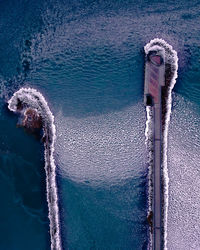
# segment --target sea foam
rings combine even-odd
[[[166,42],[163,39],[155,38],[148,43],[144,48],[146,54],[153,50],[162,50],[165,55],[165,64],[170,64],[171,78],[168,90],[168,94],[167,98],[166,107],[165,121],[163,131],[163,142],[162,149],[163,147],[162,158],[162,167],[164,186],[164,208],[163,212],[164,212],[163,216],[164,216],[163,220],[164,224],[164,249],[167,249],[167,227],[168,205],[168,189],[169,181],[167,163],[167,155],[168,135],[168,131],[170,119],[172,102],[172,90],[176,82],[178,67],[178,59],[177,52]],[[151,121],[149,106],[146,110],[147,112],[147,120],[145,133],[147,145],[148,145],[148,140],[151,141],[152,139],[152,132],[149,125]],[[149,172],[150,170],[149,176],[151,176],[152,168],[152,153],[149,149]],[[152,184],[150,179],[149,184],[149,210],[151,206],[152,188]]]
[[[56,136],[56,131],[54,123],[54,117],[50,110],[46,101],[42,94],[36,90],[32,88],[22,88],[15,93],[8,102],[8,107],[11,111],[19,113],[17,109],[17,105],[19,101],[22,103],[24,109],[20,113],[25,111],[27,108],[31,108],[37,110],[38,114],[42,117],[44,138],[46,138],[44,142],[44,146],[45,150],[44,152],[45,160],[46,184],[47,194],[47,198],[49,213],[50,227],[51,245],[51,249],[55,249],[58,250],[62,249],[60,230],[59,215],[58,199],[56,179],[56,167],[53,154],[54,154],[54,144]]]

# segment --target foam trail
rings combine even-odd
[[[152,147],[153,138],[152,133],[152,111],[150,106],[146,106],[146,112],[147,116],[145,130],[145,141],[146,147],[149,153],[148,158],[148,216],[149,216],[152,209],[152,196],[153,192],[152,187],[152,172],[153,164],[152,166],[153,160],[153,153],[151,149]],[[152,247],[152,235],[153,234],[149,233],[149,244],[148,249],[151,249]]]
[[[51,248],[53,250],[58,250],[62,249],[60,231],[59,215],[58,200],[56,178],[56,167],[53,155],[54,151],[54,144],[56,136],[56,131],[54,123],[54,117],[49,108],[47,103],[42,94],[34,89],[30,88],[22,88],[15,93],[8,102],[8,107],[11,111],[15,112],[19,112],[17,109],[17,105],[19,101],[23,104],[24,109],[19,113],[25,112],[27,108],[31,108],[37,110],[38,114],[41,116],[43,124],[43,131],[45,140],[44,144],[45,152],[44,150],[45,160],[46,183],[47,195],[47,199],[49,212],[48,216],[50,221],[50,226]]]
[[[172,90],[176,82],[178,67],[178,60],[177,51],[173,50],[172,46],[165,42],[163,39],[156,38],[152,40],[144,47],[144,49],[146,54],[148,54],[150,50],[155,50],[160,49],[164,50],[165,56],[165,64],[170,64],[171,69],[170,67],[171,75],[170,82],[166,99],[166,113],[164,119],[165,119],[163,131],[163,155],[162,166],[164,186],[164,220],[163,218],[164,224],[164,249],[167,249],[167,227],[168,205],[168,185],[169,181],[167,165],[167,146],[168,140],[167,142],[169,124],[170,120],[172,101]]]
[[[148,105],[146,108],[147,120],[146,119],[145,133],[145,142],[146,146],[148,145],[149,135],[151,132],[150,126],[151,124],[151,109]]]

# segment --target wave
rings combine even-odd
[[[153,50],[162,50],[165,55],[165,61],[166,69],[171,72],[169,76],[168,74],[168,79],[165,78],[165,83],[168,87],[164,90],[167,90],[167,94],[164,101],[165,107],[165,111],[163,119],[164,120],[163,127],[163,134],[162,157],[162,164],[161,168],[162,168],[164,192],[164,204],[163,213],[164,235],[164,249],[167,249],[167,228],[168,206],[168,193],[169,193],[168,189],[169,181],[167,163],[168,130],[169,126],[171,112],[172,100],[172,90],[176,82],[176,78],[178,77],[178,59],[177,52],[165,41],[163,39],[155,38],[148,43],[144,48],[146,54]],[[146,137],[146,141],[151,140],[152,136],[152,132],[149,128],[149,124],[151,119],[150,112],[148,109],[152,109],[147,107],[147,120],[145,133]],[[149,200],[151,200],[152,192],[151,180],[149,183]],[[151,150],[149,150],[150,154],[149,153],[150,162],[152,161],[152,155]],[[149,164],[150,171],[152,171],[152,166]],[[149,201],[149,209],[151,206],[151,201]],[[166,84],[167,82],[168,80],[168,84]]]
[[[48,216],[50,221],[50,229],[51,245],[51,249],[55,249],[58,250],[62,249],[60,230],[59,215],[58,199],[56,179],[56,167],[54,158],[53,153],[54,155],[54,144],[56,137],[56,131],[54,123],[54,117],[50,110],[46,101],[42,94],[36,90],[32,88],[22,88],[13,94],[8,103],[8,108],[15,113],[19,113],[23,113],[29,108],[36,110],[42,119],[42,123],[44,136],[45,139],[44,144],[45,152],[44,150],[45,162],[46,182],[47,196],[48,208],[49,212]],[[23,109],[19,112],[18,107],[19,101],[23,105]]]

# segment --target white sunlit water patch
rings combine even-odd
[[[200,228],[199,224],[200,210],[199,196],[200,190],[200,163],[199,159],[200,149],[200,132],[199,125],[200,119],[197,109],[195,112],[196,106],[178,95],[175,99],[175,106],[173,109],[171,122],[169,130],[168,168],[169,174],[169,204],[167,230],[168,228],[168,239],[167,244],[168,250],[200,249]]]
[[[145,143],[145,138],[144,134],[145,126],[145,111],[142,102],[121,111],[78,119],[71,117],[64,117],[61,112],[56,117],[57,136],[56,145],[56,152],[60,170],[63,176],[78,182],[86,182],[92,185],[97,185],[123,183],[126,179],[141,176],[141,174],[146,168]]]

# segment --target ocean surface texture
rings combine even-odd
[[[200,249],[199,199],[200,187],[200,165],[199,161],[200,149],[200,34],[199,30],[200,18],[200,2],[196,0],[190,1],[165,1],[113,0],[103,1],[37,0],[33,1],[17,0],[0,0],[0,7],[0,195],[1,199],[0,214],[0,249],[9,250],[41,250],[50,249],[49,225],[44,164],[44,150],[42,142],[22,129],[16,127],[19,118],[8,110],[7,103],[13,93],[23,87],[31,87],[40,91],[47,101],[55,119],[56,133],[55,150],[54,154],[57,171],[61,234],[64,249],[131,249],[136,250],[148,248],[148,228],[146,217],[148,207],[147,200],[147,154],[145,144],[145,134],[146,112],[143,103],[144,67],[144,46],[152,39],[156,37],[162,38],[177,51],[179,60],[178,78],[173,93],[172,113],[169,128],[168,157],[169,191],[169,201],[167,227],[167,244],[168,250]]]

